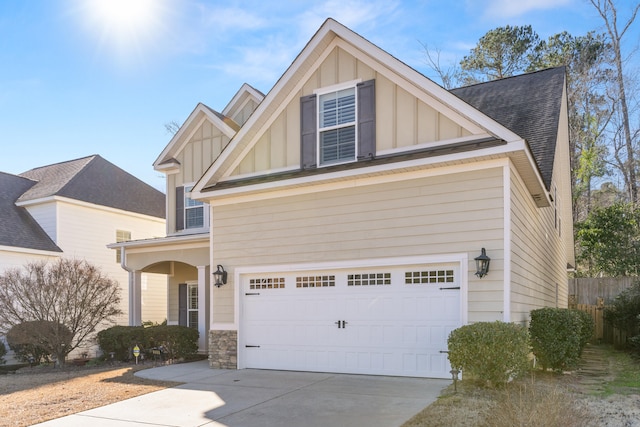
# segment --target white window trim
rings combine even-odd
[[[199,314],[198,304],[200,296],[197,282],[187,282],[187,326],[192,328],[190,320],[192,311],[196,313],[196,320]],[[191,308],[191,289],[195,289],[196,293],[196,308],[194,309]],[[199,323],[197,320],[194,329],[199,329]]]
[[[209,229],[209,213],[210,209],[208,204],[199,200],[191,199],[191,191],[195,185],[195,181],[194,183],[187,183],[183,184],[184,189],[183,202],[183,212],[184,210],[183,219],[184,223],[182,232],[186,233],[190,233],[202,231]],[[198,207],[202,207],[203,211],[203,227],[195,227],[187,228],[187,210],[195,208]],[[187,207],[187,199],[188,198],[194,201],[202,203],[202,206],[195,206]],[[189,191],[186,190],[189,188]]]
[[[316,89],[312,92],[316,95],[316,164],[318,168],[356,162],[358,157],[358,91],[357,84],[361,82],[361,79],[351,81],[329,86]],[[320,100],[321,96],[327,94],[347,89],[351,89],[354,88],[355,102],[355,119],[353,125],[355,129],[354,136],[354,155],[353,159],[322,164],[321,161],[321,137],[320,115],[321,111]],[[322,132],[346,127],[352,125],[337,125],[329,127],[322,128]]]

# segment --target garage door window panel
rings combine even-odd
[[[335,287],[335,275],[323,275],[321,276],[300,276],[296,277],[296,288],[308,288],[331,287]]]
[[[391,285],[391,273],[363,273],[359,274],[349,274],[347,277],[347,286],[366,286],[387,285]]]
[[[431,284],[454,283],[454,270],[429,270],[427,271],[413,271],[405,272],[405,284]]]
[[[250,279],[249,284],[249,289],[253,290],[260,289],[285,289],[285,277],[275,277],[273,278],[266,278]]]

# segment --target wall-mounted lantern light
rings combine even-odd
[[[222,265],[217,265],[217,269],[216,271],[212,273],[214,277],[214,285],[218,288],[227,283],[227,278],[228,274],[224,269]]]
[[[475,275],[476,275],[480,278],[484,277],[488,273],[489,269],[490,259],[486,254],[485,248],[482,248],[481,255],[475,258],[476,266],[476,271]]]

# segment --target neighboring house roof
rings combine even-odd
[[[37,182],[17,199],[18,204],[49,197],[58,196],[160,218],[165,218],[165,198],[164,194],[104,159],[98,155],[92,155],[87,157],[33,169],[19,175]]]
[[[0,215],[2,219],[0,222],[0,246],[6,246],[56,252],[62,252],[62,250],[56,245],[25,208],[16,206],[15,203],[20,196],[34,186],[36,182],[26,178],[5,173],[0,172]]]
[[[557,67],[536,72],[455,89],[449,91],[523,138],[527,141],[547,189],[550,190],[562,99],[565,82],[565,67]]]

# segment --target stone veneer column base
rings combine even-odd
[[[210,367],[217,369],[237,369],[237,331],[233,330],[209,330],[209,353],[208,358]]]

